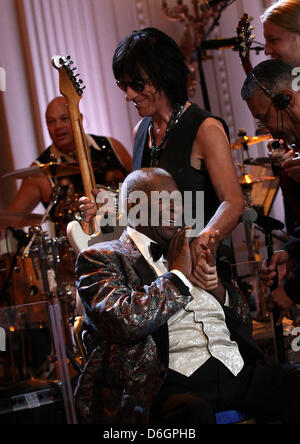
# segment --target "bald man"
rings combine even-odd
[[[67,106],[67,100],[63,97],[56,97],[48,104],[45,117],[50,137],[53,143],[34,161],[32,165],[36,165],[52,162],[77,162],[76,149],[69,113]],[[86,135],[88,144],[91,150],[91,160],[101,166],[95,173],[96,183],[102,185],[111,186],[118,185],[131,170],[131,158],[127,151],[122,144],[115,139],[101,136]],[[20,188],[14,200],[7,210],[10,212],[21,212],[30,213],[41,202],[47,207],[51,199],[52,192],[55,185],[68,185],[68,195],[67,197],[70,201],[70,194],[78,193],[80,196],[83,191],[82,183],[80,175],[77,176],[69,176],[65,178],[60,178],[41,176],[26,178],[23,180]]]

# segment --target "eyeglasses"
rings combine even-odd
[[[259,119],[255,119],[256,123],[256,127],[260,129],[262,128],[266,128],[266,123],[268,119],[271,108],[272,108],[273,102],[271,102],[266,112],[263,117]]]
[[[123,91],[126,92],[128,87],[137,92],[140,92],[144,90],[146,82],[150,81],[149,77],[145,79],[135,80],[131,80],[127,82],[121,80],[117,80],[116,83],[119,88]]]

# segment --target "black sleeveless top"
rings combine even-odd
[[[201,109],[197,104],[191,104],[189,108],[183,113],[178,122],[171,131],[165,147],[161,152],[159,167],[164,169],[171,174],[181,192],[190,191],[193,193],[193,218],[196,214],[195,209],[196,200],[194,196],[196,191],[204,191],[204,221],[205,227],[213,216],[220,204],[208,172],[205,168],[198,170],[192,167],[190,161],[193,145],[198,129],[205,119],[211,117],[215,118],[221,122],[229,139],[229,132],[226,123],[221,119],[212,115],[206,111]],[[133,150],[133,170],[150,166],[151,158],[150,149],[148,146],[148,129],[151,121],[151,117],[146,117],[141,122],[136,137]],[[213,150],[211,154],[213,157]]]

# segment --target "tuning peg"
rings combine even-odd
[[[252,24],[249,28],[250,31],[254,30],[255,28],[254,24],[253,26]]]
[[[87,87],[84,86],[82,87],[80,87],[76,89],[77,93],[80,95],[84,94],[83,93],[83,90]]]
[[[243,58],[245,58],[247,54],[246,50],[245,52],[244,50],[241,54]]]
[[[246,48],[246,44],[243,42],[239,45],[243,48]]]
[[[252,34],[250,37],[251,40],[254,40],[256,36]]]
[[[254,19],[253,15],[252,17],[251,15],[248,19],[249,22],[252,22]]]
[[[240,38],[244,38],[245,37],[245,33],[243,32],[242,31],[239,35]]]

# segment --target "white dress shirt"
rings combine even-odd
[[[169,368],[170,368],[186,376],[190,376],[208,360],[212,356],[219,360],[236,376],[244,366],[244,362],[236,343],[230,339],[230,333],[225,322],[225,314],[221,305],[215,297],[206,291],[195,286],[178,270],[172,270],[171,272],[177,275],[189,289],[194,299],[171,317],[168,322],[169,334]],[[145,259],[154,270],[158,277],[168,272],[166,260],[162,257],[159,261],[154,262],[149,249],[150,243],[153,241],[143,234],[128,226],[127,232]],[[228,306],[228,294],[226,293],[226,303]]]

